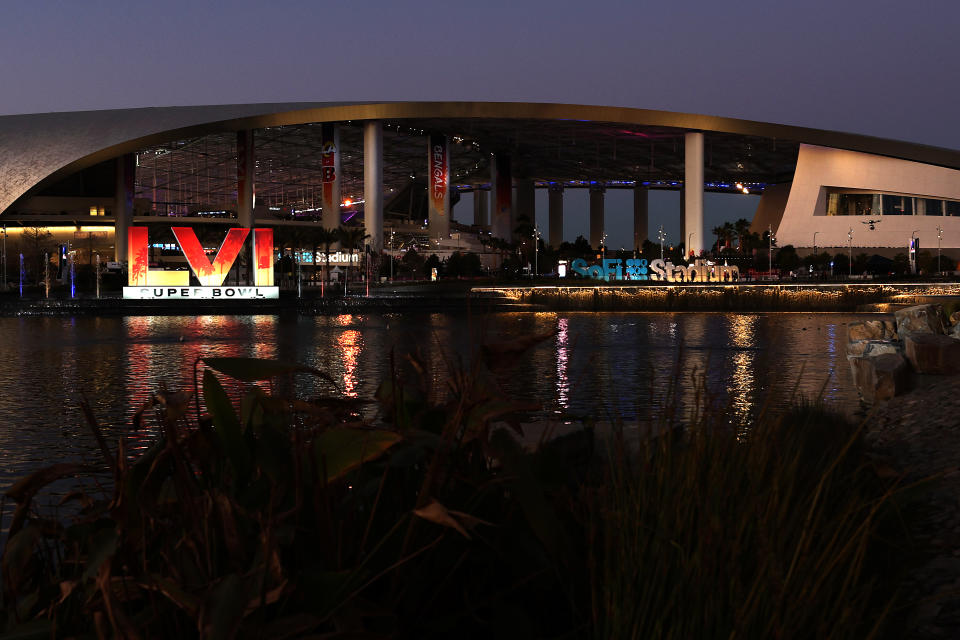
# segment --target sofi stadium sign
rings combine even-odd
[[[189,227],[171,227],[191,271],[150,269],[147,227],[130,227],[128,231],[128,286],[123,287],[123,297],[134,299],[278,299],[278,287],[274,286],[273,271],[273,229],[253,229],[252,265],[253,283],[249,286],[223,286],[226,277],[238,257],[251,230],[244,228],[231,228],[212,260],[208,258],[193,229]],[[196,276],[199,286],[191,286],[190,272]]]
[[[735,266],[712,264],[699,259],[688,265],[675,265],[671,262],[658,259],[650,261],[643,259],[604,259],[598,264],[590,265],[583,259],[575,259],[571,264],[571,270],[578,275],[595,279],[676,282],[717,282],[734,281],[739,279],[739,268]]]

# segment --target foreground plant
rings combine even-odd
[[[82,465],[54,465],[22,480],[6,494],[17,504],[3,556],[2,628],[18,637],[295,637],[328,633],[328,637],[684,637],[868,637],[884,630],[896,581],[884,578],[903,535],[888,524],[902,500],[895,483],[880,478],[860,446],[860,432],[834,416],[802,408],[783,416],[761,415],[747,436],[728,429],[725,412],[700,395],[697,410],[685,420],[666,410],[650,436],[628,446],[623,427],[595,454],[593,429],[524,448],[510,431],[522,432],[522,417],[538,405],[505,397],[487,367],[504,366],[504,357],[549,336],[490,347],[470,365],[448,363],[448,388],[439,395],[423,359],[413,356],[394,366],[376,394],[380,414],[375,427],[362,403],[341,396],[323,372],[271,361],[206,358],[194,392],[160,393],[153,399],[161,435],[153,448],[131,462],[121,442],[112,450],[89,415],[110,475],[110,493],[78,492],[63,498],[79,505],[76,515],[56,521],[32,508],[34,495],[55,479],[99,472]],[[303,400],[293,393],[295,375],[310,375],[333,392]]]

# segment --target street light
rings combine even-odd
[[[941,253],[942,233],[943,229],[941,224],[937,226],[938,236],[938,275],[942,275],[941,262]]]
[[[848,276],[852,278],[852,247],[853,229],[851,226],[848,232]]]
[[[390,253],[388,257],[390,264],[390,281],[392,282],[394,277],[393,270],[393,265],[394,259],[393,255],[394,247],[394,242],[395,230],[391,230],[390,237]]]
[[[658,235],[660,241],[661,249],[661,262],[664,257],[664,242],[666,238],[666,235],[663,228],[663,225],[660,225]]]
[[[534,278],[538,273],[538,242],[540,234],[536,223],[535,222],[534,227],[533,237],[535,249],[535,253]]]
[[[772,247],[774,240],[774,236],[772,232],[772,225],[768,225],[768,272],[772,278]]]
[[[918,270],[916,262],[917,254],[916,248],[914,243],[915,237],[919,230],[914,230],[911,234],[911,241],[910,245],[911,253],[910,257],[911,267],[912,274],[916,274]]]

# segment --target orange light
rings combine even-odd
[[[351,206],[352,202],[350,198],[344,200],[344,206],[347,207]]]

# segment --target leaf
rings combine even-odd
[[[413,511],[414,514],[428,521],[456,530],[467,539],[471,541],[471,537],[466,529],[472,529],[478,524],[485,524],[490,525],[490,523],[463,512],[448,510],[444,505],[433,499],[427,506]]]
[[[58,463],[35,472],[15,483],[11,488],[7,490],[5,496],[12,498],[16,503],[21,503],[32,498],[40,488],[64,477],[84,472],[95,472],[96,468],[86,465],[74,463]]]
[[[195,596],[184,591],[174,580],[153,574],[150,580],[138,582],[138,585],[146,589],[153,589],[159,591],[172,602],[183,610],[189,617],[194,618],[197,614],[200,604],[199,599]]]
[[[322,470],[325,466],[327,482],[332,482],[367,461],[375,459],[390,447],[402,439],[400,435],[392,431],[363,429],[344,427],[336,427],[324,431],[315,439],[313,444],[318,468]]]
[[[53,622],[49,619],[45,618],[41,618],[17,625],[12,631],[0,635],[0,640],[46,640],[53,637]]]
[[[294,373],[310,373],[328,382],[336,388],[338,388],[334,379],[327,374],[315,368],[274,360],[240,357],[221,357],[219,358],[202,358],[203,362],[208,366],[230,377],[246,382],[252,382],[272,379],[277,377]]]
[[[201,619],[204,636],[216,640],[236,637],[236,633],[243,617],[246,599],[244,586],[239,575],[230,573],[213,590],[206,604]]]
[[[83,574],[83,579],[89,579],[95,577],[98,573],[103,562],[112,557],[115,553],[118,536],[114,528],[100,530],[93,536],[88,554],[85,570]]]
[[[30,523],[10,538],[4,551],[2,564],[4,576],[8,578],[10,584],[8,586],[15,589],[22,578],[21,574],[29,562],[36,544],[41,535],[40,526]]]
[[[250,452],[243,437],[241,426],[230,399],[217,378],[210,370],[205,370],[203,378],[203,391],[205,404],[212,417],[217,436],[240,479],[244,479],[249,476],[252,464]]]

